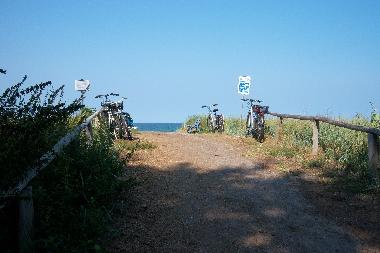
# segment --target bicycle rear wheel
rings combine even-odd
[[[262,117],[260,117],[257,128],[257,140],[261,143],[263,143],[265,141],[265,137],[264,133],[265,131],[264,118]]]
[[[253,131],[252,130],[252,122],[251,113],[249,112],[247,116],[246,125],[246,136],[247,136],[251,135]]]
[[[122,138],[130,140],[134,139],[133,138],[132,134],[129,124],[128,126],[128,121],[124,118],[126,117],[122,117],[121,123],[122,129],[122,134],[121,132]]]
[[[120,117],[116,117],[115,122],[115,130],[114,128],[115,138],[118,139],[122,139],[123,137],[123,132],[122,119],[121,121]]]
[[[220,132],[224,132],[225,128],[224,130],[224,117],[222,114],[220,117],[219,126],[219,130]]]

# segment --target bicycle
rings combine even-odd
[[[264,131],[265,133],[265,120],[264,115],[268,112],[269,106],[262,106],[259,104],[263,101],[260,100],[248,99],[240,99],[243,101],[248,101],[248,105],[249,109],[247,116],[246,125],[246,134],[247,136],[251,136],[255,138],[261,143],[264,142],[265,138]],[[255,102],[260,103],[258,104],[254,104]]]
[[[131,129],[133,126],[133,121],[129,113],[123,111],[123,106],[124,108],[123,102],[126,98],[122,96],[122,100],[117,101],[113,103],[109,98],[109,96],[119,96],[119,94],[113,93],[108,94],[98,95],[94,98],[105,98],[101,103],[102,109],[102,116],[107,119],[107,125],[110,131],[112,132],[115,139],[126,139],[131,140],[133,139]]]
[[[214,104],[211,106],[204,105],[200,108],[206,108],[208,109],[207,126],[209,131],[211,132],[215,132],[216,130],[220,132],[223,132],[224,130],[224,118],[223,114],[218,115],[216,112],[220,110],[214,107],[218,106],[218,104]],[[213,109],[210,108],[213,107]]]
[[[189,125],[187,125],[187,133],[195,133],[200,132],[201,128],[200,130],[201,119],[198,118],[194,123],[195,124]]]

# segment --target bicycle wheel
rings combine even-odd
[[[252,129],[251,115],[250,111],[247,116],[246,125],[246,136],[247,136],[251,135]]]
[[[133,140],[132,132],[129,126],[127,124],[125,127],[126,138],[129,140]]]
[[[263,143],[265,141],[265,137],[264,133],[265,129],[264,124],[264,118],[262,117],[261,116],[258,123],[257,140],[261,143]]]
[[[123,137],[123,129],[122,122],[120,118],[120,116],[117,116],[115,120],[115,138],[118,139],[122,139]]]
[[[208,132],[213,132],[213,123],[211,118],[209,117],[208,116],[207,121]]]
[[[219,130],[220,132],[224,132],[224,118],[222,114],[220,117],[219,126]]]
[[[117,139],[118,136],[117,123],[116,124],[117,119],[116,119],[112,117],[113,118],[110,118],[108,123],[109,127],[109,130],[112,135],[113,139]]]
[[[124,139],[132,140],[133,139],[131,130],[130,129],[130,125],[129,127],[128,122],[124,116],[121,116],[121,137]]]

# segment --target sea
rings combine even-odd
[[[137,127],[137,130],[142,131],[147,131],[166,132],[174,132],[181,128],[183,124],[181,123],[134,123],[134,126]]]

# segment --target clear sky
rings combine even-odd
[[[254,79],[250,97],[262,99],[275,112],[353,117],[356,112],[369,115],[371,100],[380,108],[380,1],[376,0],[328,0],[231,1],[183,0],[172,1],[150,0],[123,1],[35,0],[0,0],[0,67],[7,70],[7,76],[0,76],[0,90],[20,80],[25,73],[29,76],[29,84],[50,80],[57,86],[65,83],[66,98],[71,101],[77,94],[74,90],[74,80],[82,78],[91,80],[92,86],[85,103],[94,108],[98,103],[93,97],[99,93],[116,92],[129,98],[125,106],[137,122],[181,122],[190,114],[202,113],[201,104],[219,103],[221,111],[228,115],[241,116],[241,99],[237,92],[238,75],[250,75]]]

